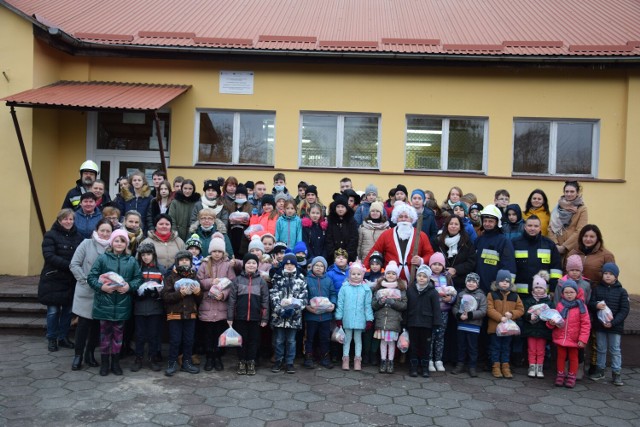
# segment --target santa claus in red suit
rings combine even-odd
[[[391,222],[398,224],[396,226],[383,232],[367,255],[364,261],[366,268],[369,268],[369,258],[373,252],[380,252],[384,257],[385,262],[394,261],[397,263],[400,269],[400,277],[404,280],[409,280],[411,273],[411,267],[413,264],[416,268],[423,264],[428,264],[430,257],[434,253],[428,237],[424,232],[416,230],[413,225],[417,220],[417,212],[413,207],[403,202],[397,201],[392,212]]]

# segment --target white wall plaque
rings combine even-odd
[[[254,72],[234,71],[220,71],[219,86],[219,92],[222,94],[253,94]]]

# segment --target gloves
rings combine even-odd
[[[373,327],[373,322],[371,321],[367,321],[366,324],[365,330],[368,331],[372,329]]]
[[[146,297],[152,297],[153,295],[154,290],[149,288],[148,288],[143,291],[143,295]]]
[[[338,328],[342,328],[343,326],[342,320],[336,320],[336,325]]]
[[[293,308],[285,308],[282,313],[281,318],[286,319],[288,319],[292,317],[295,311]]]

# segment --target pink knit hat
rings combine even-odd
[[[432,264],[438,263],[445,267],[446,263],[445,258],[442,252],[436,252],[430,257],[429,262],[429,266],[434,265]]]
[[[395,261],[391,260],[387,265],[385,268],[385,272],[394,272],[397,276],[400,274],[400,270],[397,263]]]
[[[568,271],[575,270],[579,270],[581,273],[583,270],[583,264],[582,260],[580,256],[576,254],[575,254],[568,257],[566,263],[566,270]]]
[[[122,229],[118,229],[114,231],[113,232],[109,239],[109,245],[112,246],[113,241],[118,237],[123,237],[126,242],[127,246],[129,245],[130,241],[128,233],[124,230]]]

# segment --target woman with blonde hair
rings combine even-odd
[[[148,210],[152,200],[151,193],[151,189],[144,174],[137,169],[128,176],[129,185],[121,188],[119,193],[115,198],[114,203],[121,213],[125,213],[131,211],[136,211],[141,214],[141,218],[146,218]],[[141,225],[145,234],[147,230],[147,224],[144,221]]]

